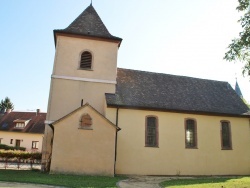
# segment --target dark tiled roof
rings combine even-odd
[[[90,5],[66,28],[62,30],[54,30],[55,33],[65,33],[81,35],[91,37],[97,37],[115,40],[121,41],[123,39],[114,36],[110,34],[106,27],[97,13],[92,5]]]
[[[178,111],[194,113],[203,113],[237,115],[241,115],[247,112],[248,108],[239,97],[229,84],[225,82],[193,78],[189,77],[164,74],[117,68],[117,77],[116,94],[106,94],[106,99],[108,107],[116,107],[143,108],[155,110],[172,111]]]
[[[22,132],[25,133],[36,133],[43,134],[44,132],[45,126],[44,122],[46,118],[46,113],[40,113],[36,114],[35,112],[11,112],[7,114],[7,112],[0,120],[0,131]],[[20,120],[29,120],[28,124],[23,129],[19,129],[15,128],[15,124],[14,121],[19,119]]]

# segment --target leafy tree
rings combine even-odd
[[[235,8],[239,11],[244,12],[244,14],[240,19],[239,21],[241,25],[243,30],[239,33],[239,37],[232,40],[231,44],[228,46],[229,50],[225,53],[224,59],[225,59],[229,61],[239,61],[244,63],[243,72],[242,70],[243,75],[247,75],[250,76],[250,9],[249,4],[250,6],[250,0],[238,0],[239,4],[237,8]]]
[[[14,105],[13,104],[10,100],[11,99],[7,97],[3,100],[1,100],[0,107],[0,111],[4,112],[5,110],[9,109],[13,110],[14,109]]]

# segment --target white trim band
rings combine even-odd
[[[54,122],[55,121],[45,120],[44,124],[45,123],[46,124],[50,124]]]
[[[78,77],[62,76],[56,75],[52,75],[51,78],[64,79],[68,80],[83,81],[88,82],[103,83],[112,84],[116,84],[116,81],[105,80],[95,79],[84,78]]]

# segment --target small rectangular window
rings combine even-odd
[[[10,139],[10,144],[13,144],[13,139]]]
[[[32,141],[32,149],[38,149],[39,141]]]
[[[191,119],[187,119],[185,122],[185,140],[186,148],[197,148],[197,133],[196,129],[197,129],[195,120]]]
[[[0,138],[0,144],[2,144],[2,139],[4,138]]]
[[[222,149],[228,149],[228,150],[232,149],[231,133],[230,124],[228,121],[221,121],[221,145]]]

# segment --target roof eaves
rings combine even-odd
[[[54,38],[54,42],[56,47],[57,37],[56,39],[56,34],[62,34],[66,35],[75,36],[87,38],[99,40],[111,41],[118,42],[118,46],[119,48],[123,39],[118,37],[113,36],[111,37],[100,36],[94,35],[89,35],[73,32],[61,30],[56,29],[58,30],[53,30]]]
[[[159,108],[155,107],[149,107],[139,106],[127,105],[111,104],[107,104],[107,107],[112,108],[121,108],[126,109],[143,110],[157,111],[166,112],[180,113],[191,114],[203,115],[216,116],[222,116],[233,117],[237,117],[250,118],[250,114],[249,113],[237,114],[221,113],[217,112],[199,111],[184,110],[174,109]]]

